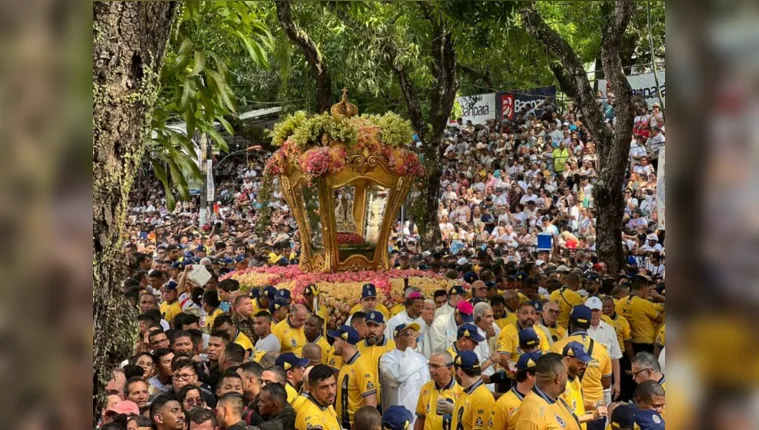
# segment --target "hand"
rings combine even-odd
[[[448,401],[443,397],[439,397],[436,402],[436,411],[441,415],[452,414],[454,409],[454,404]]]
[[[593,419],[596,420],[600,419],[607,416],[608,412],[606,406],[601,406],[599,407],[593,411]]]
[[[500,362],[501,357],[501,353],[496,351],[496,352],[493,353],[489,358],[493,364],[499,364]]]
[[[491,383],[495,384],[504,383],[508,381],[508,377],[506,371],[502,370],[496,372],[489,377]]]
[[[612,400],[616,400],[619,396],[621,392],[621,388],[619,383],[615,383],[612,387],[611,392]]]

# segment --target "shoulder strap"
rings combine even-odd
[[[568,301],[564,295],[564,293],[565,287],[561,287],[559,291],[561,297],[570,308],[570,309],[572,308],[572,304]]]
[[[588,355],[592,356],[593,351],[595,342],[594,341],[591,337],[590,340],[588,351]]]

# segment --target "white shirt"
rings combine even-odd
[[[430,336],[432,344],[432,352],[441,352],[447,350],[456,340],[458,326],[455,321],[454,313],[452,312],[435,318],[432,325]]]
[[[425,321],[424,325],[421,326],[423,331],[426,335],[422,337],[417,339],[418,347],[417,349],[425,356],[425,358],[429,360],[433,352],[431,338],[430,339],[432,325],[427,325]]]
[[[264,338],[258,340],[255,345],[255,350],[258,351],[276,352],[280,352],[281,346],[278,337],[271,333]]]
[[[435,319],[442,315],[446,315],[453,312],[456,309],[448,303],[450,302],[446,302],[444,305],[439,308],[436,309],[435,314]],[[433,319],[433,323],[434,325],[434,321]]]
[[[598,326],[594,328],[591,324],[587,331],[588,335],[595,341],[598,342],[606,347],[612,360],[619,359],[623,356],[622,355],[615,329],[604,321],[600,321]]]
[[[401,405],[410,411],[415,410],[422,386],[431,379],[427,367],[427,359],[421,354],[408,347],[404,352],[397,349],[388,352],[382,355],[379,361],[383,406],[383,413],[392,405]],[[416,416],[414,415],[410,425],[413,426]]]

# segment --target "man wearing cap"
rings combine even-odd
[[[593,272],[588,272],[585,276],[585,284],[584,289],[585,293],[580,292],[579,294],[586,296],[584,300],[586,303],[590,298],[594,297],[600,299],[600,288],[601,282],[600,277],[597,273]]]
[[[474,319],[473,314],[473,306],[468,301],[458,301],[457,308],[452,314],[445,314],[435,318],[430,335],[432,344],[432,352],[438,352],[446,350],[458,339],[457,333],[459,326],[465,323],[473,323]]]
[[[379,366],[380,358],[387,352],[392,351],[396,348],[396,344],[393,339],[385,334],[385,326],[383,314],[375,310],[367,314],[365,318],[366,330],[366,339],[358,343],[358,350],[362,355],[370,360],[374,374],[374,380],[378,381],[377,388],[377,402],[381,405],[382,394],[381,387],[381,380],[379,377]]]
[[[269,312],[272,316],[272,326],[271,328],[273,332],[277,324],[285,319],[289,313],[290,310],[289,305],[285,300],[280,299],[276,299],[271,301],[269,305]]]
[[[453,406],[463,390],[453,377],[452,370],[454,358],[448,351],[432,353],[428,364],[431,380],[424,384],[421,389],[416,408],[417,419],[413,430],[427,430],[448,429],[451,425]]]
[[[303,374],[306,366],[309,362],[309,360],[304,358],[298,358],[293,352],[286,352],[279,355],[275,361],[275,365],[281,367],[285,370],[287,379],[285,387],[287,394],[287,401],[291,404],[295,401],[298,396],[298,391],[303,379]]]
[[[473,351],[462,351],[454,358],[454,374],[462,387],[463,391],[454,404],[452,429],[459,429],[470,430],[487,428],[492,409],[495,403],[493,395],[486,387],[481,377],[481,369],[479,359]]]
[[[518,306],[517,319],[515,323],[505,326],[498,338],[497,350],[500,354],[500,365],[506,369],[511,368],[509,362],[516,362],[523,351],[522,347],[524,334],[521,332],[527,328],[532,328],[538,318],[533,302],[525,302]],[[548,350],[550,346],[548,340],[542,330],[536,330],[532,330],[538,338],[536,343],[539,348],[539,351],[544,352]]]
[[[513,429],[515,425],[514,418],[524,398],[532,389],[535,383],[535,371],[536,363],[541,354],[540,352],[531,352],[522,354],[516,364],[516,372],[515,376],[516,384],[507,392],[500,397],[495,403],[491,413],[491,417],[488,423],[488,429],[493,430],[502,430]]]
[[[272,332],[278,339],[280,343],[282,352],[292,352],[299,356],[303,347],[306,343],[306,339],[303,327],[308,316],[308,311],[304,305],[300,304],[295,304],[290,307],[290,315],[276,325]]]
[[[162,286],[161,290],[162,294],[163,302],[161,303],[159,308],[163,319],[171,323],[176,315],[180,314],[182,310],[178,300],[177,284],[174,280],[170,280]]]
[[[477,326],[471,323],[464,323],[457,329],[457,339],[446,352],[450,353],[454,358],[460,351],[471,351],[477,353],[479,342],[486,342],[486,338],[479,333]]]
[[[356,312],[361,311],[368,314],[370,312],[376,310],[382,313],[385,320],[389,319],[390,312],[383,304],[378,302],[376,288],[372,283],[363,284],[361,296],[361,302],[353,307],[350,311],[351,316]],[[351,318],[349,317],[345,324],[350,326]]]
[[[390,318],[385,329],[385,336],[390,337],[394,332],[396,327],[402,324],[408,324],[415,322],[421,327],[426,325],[421,317],[421,313],[424,305],[424,298],[417,288],[411,288],[407,289],[407,295],[404,302],[405,310]]]
[[[621,372],[620,361],[622,354],[615,329],[602,319],[603,311],[602,313],[603,304],[601,299],[597,297],[590,297],[586,302],[586,306],[591,309],[591,324],[587,331],[588,335],[594,340],[605,346],[609,352],[610,357],[612,361],[613,379],[613,385],[610,391],[604,390],[606,404],[610,404],[612,400],[616,400],[621,391]]]
[[[553,301],[559,304],[561,312],[557,319],[558,324],[564,327],[568,327],[570,313],[572,308],[579,305],[583,302],[582,296],[577,292],[580,287],[580,276],[574,273],[568,273],[564,278],[565,285],[556,290],[551,293],[550,298]]]
[[[414,422],[414,417],[408,408],[400,405],[393,405],[385,411],[382,417],[382,430],[408,430]],[[375,430],[373,429],[366,429],[369,430]]]
[[[335,353],[340,355],[344,364],[341,366],[337,380],[337,389],[336,412],[343,428],[350,428],[353,421],[353,416],[359,408],[366,405],[377,406],[377,389],[378,383],[375,378],[375,369],[369,357],[362,356],[356,346],[359,342],[360,338],[356,330],[352,327],[343,325],[339,330],[331,331],[327,334],[335,339],[333,346]]]
[[[647,279],[641,276],[635,276],[632,281],[629,295],[620,299],[617,304],[616,311],[621,315],[627,319],[631,327],[631,338],[633,351],[628,352],[628,356],[642,351],[653,352],[657,326],[664,322],[664,303],[654,303],[648,300],[649,292],[649,283]]]
[[[652,253],[656,252],[660,253],[663,252],[663,247],[659,242],[659,238],[656,234],[652,233],[647,235],[646,239],[646,243],[640,249],[643,251]]]
[[[526,394],[513,420],[514,430],[532,430],[563,429],[580,430],[580,424],[577,418],[564,400],[560,398],[567,386],[567,367],[561,354],[547,353],[536,360],[535,373],[535,383],[531,391]]]
[[[459,285],[454,285],[448,293],[448,301],[443,305],[436,309],[435,314],[435,319],[442,315],[446,314],[450,314],[454,312],[459,302],[463,300],[465,293],[463,286]]]
[[[325,334],[327,330],[327,322],[329,318],[329,312],[326,306],[320,303],[319,302],[319,288],[314,284],[309,284],[304,290],[304,303],[309,313],[319,316],[323,322],[323,330]]]
[[[587,353],[583,345],[577,342],[571,342],[564,346],[562,353],[566,365],[568,370],[567,375],[568,379],[566,388],[560,397],[567,403],[579,420],[583,429],[588,428],[585,423],[602,418],[606,415],[606,406],[601,406],[596,409],[594,404],[586,403],[583,396],[581,382],[581,378],[587,366],[593,360]],[[594,409],[593,413],[588,414],[584,411]]]
[[[604,391],[611,388],[612,366],[610,355],[606,347],[589,336],[587,331],[590,326],[592,315],[591,311],[586,305],[579,305],[572,309],[570,319],[569,336],[555,343],[551,348],[552,352],[562,353],[566,345],[572,342],[580,343],[585,349],[592,359],[588,364],[582,379],[583,398],[586,404],[605,404],[605,396]],[[604,418],[588,422],[587,429],[592,430],[604,429]]]
[[[389,411],[388,406],[393,405],[401,405],[410,410],[414,409],[417,403],[422,386],[429,380],[429,373],[427,369],[427,361],[425,357],[415,350],[420,328],[416,321],[408,324],[399,324],[394,331],[394,336],[396,348],[386,353],[380,357],[379,366],[382,384],[382,399],[385,411]],[[416,420],[412,415],[410,425]]]
[[[252,301],[253,310],[253,314],[257,314],[260,310],[269,310],[271,304],[275,299],[277,291],[276,287],[270,286],[266,286],[263,290],[259,296]]]

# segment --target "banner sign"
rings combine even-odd
[[[660,92],[662,100],[665,100],[665,72],[658,72],[656,75],[659,82],[659,87],[657,92],[656,82],[653,73],[627,76],[627,79],[632,88],[633,95],[643,95],[649,107],[652,107],[654,103],[659,103],[658,91]],[[605,98],[611,87],[607,80],[603,79],[598,79],[598,88],[603,94]]]
[[[488,94],[482,94],[464,97],[459,97],[458,101],[462,109],[462,114],[461,119],[463,125],[470,121],[474,124],[484,124],[489,120],[496,120],[496,93],[490,93]],[[457,120],[450,119],[448,124],[456,126]]]
[[[546,97],[551,97],[554,101],[556,97],[556,86],[544,87],[527,90],[518,90],[505,92],[500,94],[501,108],[501,120],[513,120],[526,107],[527,113],[532,112],[539,116],[540,112],[536,111],[538,107],[543,103]]]
[[[657,172],[657,204],[658,228],[665,231],[665,147],[662,147],[659,153]]]

